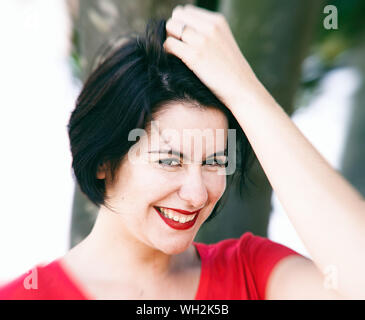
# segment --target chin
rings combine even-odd
[[[166,244],[168,243],[160,244],[158,247],[158,249],[166,254],[171,255],[182,253],[188,249],[191,243],[191,241],[174,241],[176,242],[172,243]]]

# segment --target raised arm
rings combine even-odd
[[[322,298],[341,297],[353,299],[365,299],[365,200],[319,153],[303,135],[289,117],[270,95],[257,78],[240,52],[227,23],[222,15],[188,5],[175,9],[167,24],[168,37],[164,45],[166,50],[180,58],[226,105],[233,113],[247,136],[272,186],[290,219],[312,258],[314,264],[303,258],[292,259],[282,263],[271,282],[270,293],[272,297],[286,296],[278,294],[285,286],[280,287],[278,279],[287,281],[289,297],[296,298],[298,287],[307,277],[312,284],[308,290],[312,290],[313,298]],[[322,290],[329,272],[333,276],[335,293],[329,294]],[[181,40],[180,36],[183,24],[187,24]]]

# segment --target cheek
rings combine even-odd
[[[139,169],[134,171],[133,178],[131,181],[130,189],[133,194],[137,197],[143,198],[143,203],[146,205],[153,203],[159,200],[175,190],[175,185],[174,181],[177,181],[172,176],[165,173],[150,167],[140,167]]]
[[[136,189],[138,189],[144,196],[149,197],[153,197],[152,195],[160,194],[163,192],[170,190],[173,186],[175,180],[173,176],[166,173],[161,170],[158,170],[154,168],[148,167],[147,168],[141,167],[134,175],[134,181],[133,183]]]
[[[148,195],[150,191],[156,188],[155,184],[157,180],[151,175],[151,171],[140,165],[128,163],[121,167],[117,177],[116,182],[113,186],[108,186],[109,195],[116,201],[121,201],[121,205],[126,205],[132,203],[136,206],[136,199],[141,199],[141,195],[146,196]]]
[[[210,178],[207,184],[207,186],[211,200],[215,202],[219,200],[223,194],[226,188],[226,176],[215,176],[211,178]]]

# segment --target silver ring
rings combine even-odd
[[[187,26],[188,25],[184,24],[181,31],[180,36],[180,40],[182,40],[183,33],[185,29]]]

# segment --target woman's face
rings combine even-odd
[[[117,173],[113,186],[107,185],[107,194],[110,198],[109,204],[119,215],[120,227],[137,240],[168,254],[174,254],[182,252],[190,245],[203,222],[206,220],[225,191],[226,180],[224,163],[226,159],[224,152],[227,146],[227,136],[228,124],[225,116],[220,110],[209,108],[199,109],[190,105],[175,102],[164,107],[163,111],[156,116],[151,128],[151,132],[141,138],[131,149],[123,161]],[[222,154],[216,156],[208,157],[215,153]],[[176,153],[184,154],[181,159]],[[99,172],[98,177],[103,178],[103,174]],[[176,212],[181,209],[185,212]],[[163,210],[169,208],[173,210]]]

